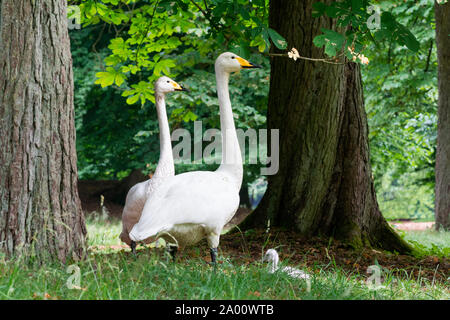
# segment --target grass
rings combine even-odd
[[[440,257],[450,257],[450,232],[441,231],[437,231],[433,229],[429,229],[422,231],[415,231],[401,232],[403,238],[415,246],[421,256],[432,255]]]
[[[8,261],[0,257],[0,299],[449,299],[448,282],[442,283],[427,279],[412,279],[406,271],[403,277],[394,276],[389,270],[382,270],[381,288],[370,287],[367,282],[367,275],[346,271],[330,262],[328,266],[316,265],[307,268],[298,266],[308,272],[311,276],[310,285],[305,280],[292,278],[283,272],[269,273],[266,265],[259,261],[248,263],[240,263],[223,256],[220,257],[221,263],[216,271],[200,257],[185,259],[175,264],[168,261],[162,249],[151,250],[145,249],[140,250],[136,258],[130,255],[128,249],[122,250],[104,249],[100,247],[121,244],[117,237],[121,230],[121,225],[119,221],[98,218],[88,220],[89,244],[91,246],[89,258],[72,266],[64,266],[54,262],[41,266],[20,261]],[[450,233],[438,234],[430,231],[406,233],[405,237],[421,243],[425,247],[433,245],[442,249],[450,246]],[[283,265],[297,266],[285,259]]]
[[[104,246],[119,245],[124,244],[119,240],[119,235],[122,229],[121,221],[117,219],[112,218],[102,215],[97,215],[95,216],[91,215],[86,219],[86,223],[88,235],[88,246]]]
[[[440,231],[436,231],[432,229],[421,231],[409,231],[405,233],[404,238],[409,241],[417,242],[430,249],[431,249],[435,246],[442,248],[450,248],[450,232]]]

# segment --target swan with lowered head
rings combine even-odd
[[[170,78],[163,76],[158,79],[155,83],[155,101],[158,118],[160,134],[159,133],[160,143],[160,157],[155,172],[151,179],[134,185],[129,191],[126,197],[126,202],[123,210],[122,219],[123,228],[119,238],[132,248],[133,253],[135,253],[136,243],[130,239],[129,234],[132,228],[139,220],[146,201],[150,194],[168,177],[175,175],[174,162],[173,158],[170,131],[166,112],[165,97],[166,94],[174,91],[187,91],[184,88]]]
[[[279,269],[278,265],[279,261],[279,256],[276,250],[274,249],[268,249],[265,254],[263,258],[263,261],[267,261],[271,263],[270,269],[269,273],[274,273]],[[295,278],[310,279],[310,278],[309,274],[301,270],[295,268],[289,267],[284,267],[279,270]]]
[[[216,59],[215,68],[220,115],[222,146],[222,163],[216,171],[197,171],[184,173],[167,179],[146,201],[140,220],[131,230],[130,237],[133,241],[151,242],[155,238],[161,237],[170,242],[175,239],[176,246],[184,247],[195,244],[206,237],[210,250],[212,263],[215,265],[220,235],[224,226],[234,215],[239,205],[239,193],[243,176],[243,168],[240,148],[235,128],[228,87],[230,74],[244,68],[255,68],[259,67],[232,53],[228,52],[222,54]],[[175,260],[176,248],[171,254]]]

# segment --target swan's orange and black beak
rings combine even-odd
[[[182,88],[180,89],[176,89],[176,91],[179,91],[190,92],[190,90],[184,87],[180,86]]]
[[[252,68],[262,68],[262,66],[254,64],[248,61],[247,60],[240,57],[236,57],[236,59],[239,63],[241,66],[241,68],[249,69]]]
[[[188,89],[183,87],[177,83],[176,82],[172,82],[172,84],[174,88],[175,91],[182,91],[189,92],[189,90]]]

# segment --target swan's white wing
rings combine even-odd
[[[145,202],[147,198],[146,188],[148,180],[143,182],[136,184],[130,189],[127,195],[125,205],[122,214],[122,231],[120,235],[120,239],[125,243],[130,244],[131,240],[129,237],[129,232],[135,224],[139,221]]]
[[[130,233],[130,237],[135,241],[141,241],[162,231],[168,230],[173,226],[179,224],[201,224],[212,230],[223,227],[233,216],[239,205],[239,191],[229,178],[225,175],[216,172],[200,171],[182,174],[169,178],[148,198],[139,221],[133,228]]]
[[[125,216],[127,212],[138,212],[140,216],[140,213],[144,205],[145,205],[145,201],[147,197],[147,191],[146,193],[147,185],[151,179],[135,184],[129,191],[127,194],[124,208],[123,213]]]
[[[310,278],[309,274],[308,274],[302,270],[290,267],[284,267],[283,266],[282,271],[287,273],[288,274],[292,277],[297,278],[308,279]]]

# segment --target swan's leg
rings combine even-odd
[[[136,256],[136,243],[135,241],[131,241],[130,245],[133,255]]]
[[[210,251],[211,256],[211,260],[212,264],[216,265],[217,264],[216,261],[218,249],[216,248],[211,248]]]
[[[169,244],[168,244],[166,248],[167,252],[169,253],[172,258],[173,262],[176,262],[176,254],[178,250],[178,246],[177,245]]]
[[[213,264],[216,268],[217,264],[217,255],[219,242],[220,234],[220,230],[217,229],[212,232],[209,233],[207,237],[207,241],[210,248],[211,260],[211,264]]]

